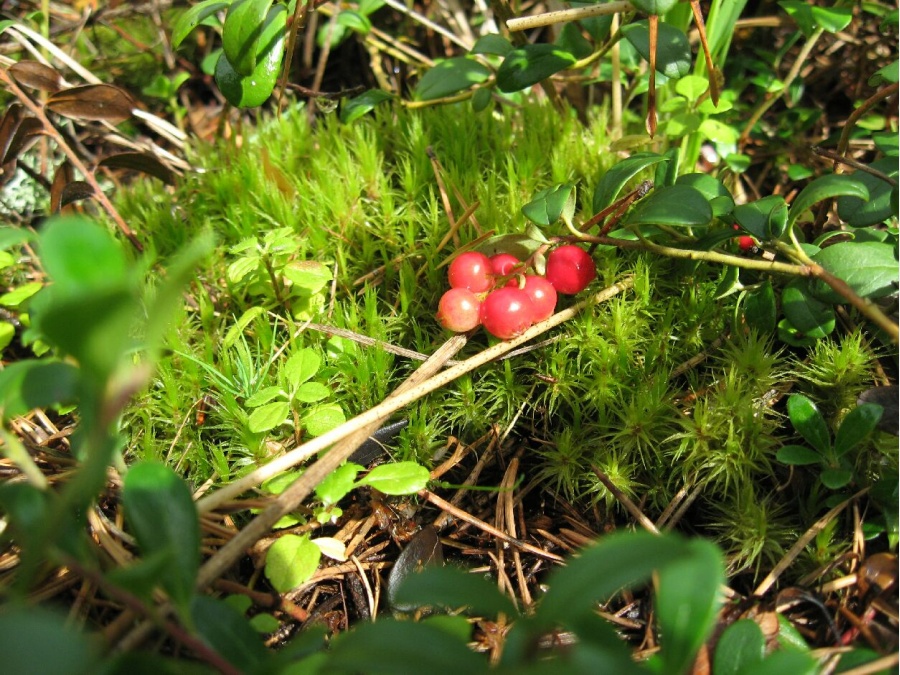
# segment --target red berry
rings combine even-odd
[[[749,251],[756,245],[753,236],[744,235],[739,237],[738,238],[738,245],[741,251]]]
[[[467,289],[459,288],[453,288],[444,293],[439,302],[437,319],[442,326],[454,332],[466,332],[479,325],[481,304],[476,295]]]
[[[491,272],[491,262],[487,256],[479,252],[469,251],[458,256],[449,264],[448,275],[449,283],[452,288],[463,288],[475,293],[480,293],[488,291],[493,287],[493,280]]]
[[[501,253],[490,257],[491,268],[494,275],[502,277],[513,274],[522,265],[521,261],[511,254],[505,253]]]
[[[491,292],[482,303],[481,312],[481,322],[489,333],[501,339],[510,339],[519,335],[529,328],[533,322],[534,308],[530,297],[524,290],[513,287],[504,287]]]
[[[576,294],[584,290],[587,286],[596,276],[596,268],[593,260],[587,252],[575,245],[563,245],[552,250],[547,257],[546,270],[546,278],[554,287],[558,293],[569,294]]]
[[[533,307],[533,322],[542,321],[551,316],[555,309],[557,301],[557,292],[553,285],[545,278],[537,275],[526,275],[523,290],[528,294],[531,299]]]

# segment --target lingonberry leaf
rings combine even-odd
[[[877,176],[863,172],[859,172],[853,176],[868,189],[869,195],[868,201],[855,196],[842,196],[837,198],[838,216],[849,225],[853,227],[865,227],[882,223],[892,216],[894,212],[891,202],[891,195],[893,188],[890,183]],[[872,163],[869,167],[896,179],[898,175],[898,158],[894,157],[885,157]]]
[[[252,74],[256,68],[262,45],[263,26],[272,4],[273,0],[234,0],[228,9],[223,27],[222,44],[225,55],[236,73],[245,76]]]
[[[744,669],[750,668],[762,662],[765,655],[765,639],[759,625],[751,619],[741,619],[726,628],[717,642],[713,662],[713,671],[718,675],[737,675]]]
[[[811,295],[808,290],[808,282],[804,279],[794,279],[782,290],[782,307],[785,316],[797,330],[810,337],[821,338],[830,334],[835,329],[836,321],[834,309],[830,304],[823,303]]]
[[[767,279],[756,288],[747,293],[744,306],[744,317],[749,327],[754,329],[761,333],[771,333],[775,331],[777,315],[776,298],[771,280]]]
[[[267,652],[260,637],[240,611],[223,600],[199,594],[193,601],[190,609],[193,626],[204,642],[209,645],[236,668],[237,672],[255,672],[267,656]]]
[[[525,89],[570,66],[575,63],[576,57],[569,52],[553,45],[542,43],[520,47],[507,54],[497,72],[497,83],[499,90],[508,93]]]
[[[670,79],[678,79],[690,73],[692,59],[690,44],[685,33],[673,25],[659,21],[658,28],[656,62],[656,70]],[[621,33],[645,60],[650,61],[650,33],[647,19],[634,22],[622,27]]]
[[[631,4],[637,9],[643,13],[648,14],[662,15],[666,13],[676,4],[677,0],[634,0]]]
[[[373,89],[366,92],[343,103],[340,114],[341,121],[346,124],[350,124],[372,110],[379,104],[394,97],[391,93],[378,89]]]
[[[387,495],[400,495],[413,494],[425,488],[430,478],[430,472],[424,467],[414,462],[408,461],[379,465],[357,481],[357,485],[367,485],[374,488]]]
[[[775,456],[779,462],[790,465],[808,465],[821,463],[824,458],[820,454],[805,446],[795,445],[791,444],[780,447]]]
[[[860,242],[848,241],[829,246],[814,254],[811,259],[832,274],[847,283],[858,296],[871,299],[883,297],[896,291],[898,276],[897,251],[896,244],[876,242]],[[811,291],[822,300],[835,303],[847,301],[824,282],[817,280],[809,286]]]
[[[576,187],[576,183],[566,183],[543,189],[535,194],[532,200],[522,207],[522,213],[530,220],[540,225],[549,225],[556,222],[561,216],[570,211],[574,211]]]
[[[736,206],[733,211],[734,218],[742,228],[758,239],[763,240],[769,239],[771,235],[777,238],[787,219],[787,207],[784,198],[779,195],[770,195],[750,203]]]
[[[58,114],[70,118],[97,121],[105,121],[113,124],[117,124],[130,118],[135,104],[131,96],[121,88],[106,84],[92,84],[64,89],[49,97],[45,105],[49,109]]]
[[[790,207],[788,222],[789,226],[794,224],[804,212],[818,202],[840,196],[852,196],[868,201],[869,193],[865,185],[854,177],[841,174],[832,174],[819,177],[806,186],[797,196]]]
[[[465,606],[470,614],[478,616],[496,616],[499,612],[511,617],[517,616],[517,612],[511,601],[497,589],[497,586],[481,576],[468,573],[454,567],[426,566],[420,573],[407,575],[398,586],[394,595],[395,603],[414,607],[439,606],[454,609]]]
[[[856,407],[845,417],[835,435],[834,446],[835,456],[841,457],[860,443],[876,428],[885,410],[879,404],[865,403]]]
[[[673,185],[657,189],[637,205],[627,219],[629,225],[665,225],[677,227],[698,226],[708,224],[713,218],[712,208],[702,193],[693,187],[682,185]]]
[[[467,89],[488,79],[492,73],[489,69],[475,60],[465,57],[457,57],[442,61],[426,72],[417,85],[415,91],[417,97],[424,101],[442,98]]]
[[[292,590],[309,579],[317,568],[321,555],[321,549],[309,540],[307,535],[300,536],[288,534],[281,537],[268,549],[266,556],[265,572],[266,576],[276,591],[283,593]]]
[[[173,49],[177,49],[187,36],[199,25],[209,17],[228,7],[232,3],[218,0],[204,0],[204,1],[192,6],[180,15],[175,24],[172,31],[171,42]]]
[[[850,483],[852,479],[852,471],[844,468],[834,468],[824,470],[820,475],[820,479],[823,485],[828,488],[834,490],[838,490],[844,487]]]
[[[242,74],[231,62],[224,50],[215,64],[215,81],[221,92],[232,105],[243,108],[259,106],[267,100],[273,91],[279,75],[284,54],[284,44],[286,29],[286,6],[279,4],[271,9],[261,26],[261,30],[256,46],[258,53],[253,62],[255,64],[248,74]]]
[[[473,54],[486,54],[500,56],[505,56],[514,50],[510,41],[500,35],[494,34],[488,34],[478,38],[469,52]]]
[[[641,171],[653,165],[666,160],[666,156],[651,152],[640,152],[618,163],[606,172],[597,184],[594,191],[592,202],[593,213],[598,213],[608,207],[614,202],[625,185]]]
[[[795,429],[809,444],[823,455],[829,455],[831,446],[830,436],[826,422],[816,406],[810,399],[802,395],[796,394],[789,397],[787,404],[788,414],[791,422]]]

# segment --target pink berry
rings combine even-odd
[[[496,337],[506,340],[516,337],[529,328],[533,322],[534,309],[530,296],[522,289],[511,287],[504,287],[493,291],[485,298],[481,308],[481,321],[487,331]]]
[[[563,245],[552,250],[547,257],[546,270],[546,278],[551,283],[558,293],[569,294],[576,294],[584,290],[596,276],[596,268],[593,260],[587,252],[575,245]]]
[[[493,285],[493,278],[491,272],[491,262],[487,256],[479,252],[469,251],[459,255],[449,264],[448,275],[449,283],[452,288],[463,288],[475,293],[482,293],[490,290]]]
[[[533,308],[533,321],[536,322],[545,320],[552,315],[555,309],[558,297],[557,292],[553,285],[546,278],[536,275],[526,275],[523,289],[529,296],[532,302]]]
[[[511,254],[505,253],[501,253],[490,257],[491,268],[494,275],[501,277],[510,275],[517,271],[522,265],[521,261]]]
[[[443,327],[455,332],[466,332],[479,325],[481,304],[476,295],[467,289],[461,288],[451,288],[440,298],[437,315],[437,320]]]

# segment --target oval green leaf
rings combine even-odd
[[[866,201],[869,199],[869,192],[865,185],[854,177],[840,174],[832,174],[817,178],[805,187],[797,196],[790,208],[788,225],[793,225],[805,211],[818,202],[840,196],[853,196]]]
[[[868,189],[869,195],[868,201],[852,196],[842,196],[837,199],[838,213],[839,217],[853,227],[865,227],[881,223],[892,217],[895,212],[891,203],[892,186],[886,181],[877,176],[863,172],[859,172],[853,176]],[[870,167],[896,179],[898,175],[898,162],[896,157],[886,157],[871,163]]]
[[[617,198],[623,187],[642,170],[667,159],[665,156],[651,152],[640,152],[620,162],[606,172],[597,184],[594,191],[592,202],[593,213],[598,213],[612,204]]]
[[[841,468],[834,468],[823,471],[820,475],[820,479],[823,485],[828,488],[834,490],[838,490],[848,485],[852,479],[852,470]]]
[[[294,395],[294,400],[305,403],[311,403],[316,402],[328,397],[332,391],[326,386],[317,382],[306,382],[299,387]]]
[[[321,364],[321,358],[316,351],[310,348],[302,348],[290,356],[283,366],[283,373],[289,385],[296,387],[305,382],[318,372]]]
[[[644,14],[661,16],[667,12],[675,5],[678,0],[634,0],[631,4]]]
[[[394,95],[379,89],[373,89],[346,101],[342,106],[340,114],[340,118],[343,123],[349,124],[371,111],[379,104],[385,101],[392,99]]]
[[[248,422],[248,427],[252,433],[262,433],[273,429],[286,421],[291,408],[287,401],[279,401],[263,405],[257,408],[250,414]]]
[[[834,310],[831,305],[819,301],[809,293],[806,279],[795,279],[784,288],[782,294],[782,307],[785,316],[795,328],[805,335],[818,339],[829,335],[834,330],[836,323],[836,318]]]
[[[474,60],[466,57],[457,57],[442,61],[426,72],[417,85],[415,91],[417,98],[424,101],[439,99],[470,88],[487,80],[492,72],[486,67]]]
[[[576,58],[569,52],[549,44],[535,44],[517,48],[508,54],[497,71],[497,86],[500,91],[508,93],[523,90],[570,66],[576,62]]]
[[[805,446],[795,445],[784,445],[776,452],[776,457],[779,462],[789,465],[805,465],[818,464],[823,461],[823,457],[812,449]]]
[[[498,590],[496,585],[488,581],[484,577],[468,573],[454,567],[425,566],[420,573],[407,575],[397,587],[393,599],[396,604],[415,607],[436,606],[452,608],[467,607],[470,614],[481,616],[495,616],[499,613],[503,613],[510,617],[516,616],[517,612],[511,601]]]
[[[402,495],[413,494],[425,488],[430,478],[430,472],[424,467],[414,462],[405,461],[381,465],[375,468],[358,481],[358,485],[368,485],[387,495]]]
[[[204,595],[198,595],[191,604],[190,611],[193,625],[203,642],[211,646],[239,672],[258,672],[268,654],[259,635],[252,629],[251,625],[240,611],[227,602]]]
[[[315,437],[324,434],[340,425],[344,423],[346,419],[342,409],[336,404],[325,404],[316,407],[304,416],[302,423],[303,427],[308,434]]]
[[[815,404],[805,396],[796,394],[789,397],[787,404],[788,415],[795,429],[809,444],[823,455],[827,455],[830,450],[830,435],[825,421]]]
[[[263,26],[262,33],[258,41],[259,53],[252,71],[247,75],[240,74],[232,64],[223,51],[216,63],[215,76],[216,83],[225,98],[233,105],[243,108],[259,106],[267,100],[273,91],[279,75],[284,54],[284,45],[286,22],[286,7],[279,4],[272,8]]]
[[[223,2],[219,0],[206,0],[194,5],[180,15],[176,21],[172,31],[171,42],[172,49],[177,49],[187,36],[199,25],[207,18],[229,6],[230,2]]]
[[[309,540],[309,536],[300,536],[287,534],[281,537],[269,548],[266,555],[265,572],[266,576],[277,592],[284,593],[290,591],[311,578],[318,566],[321,555],[321,549]]]
[[[698,226],[708,224],[713,218],[712,208],[702,193],[693,187],[682,185],[672,185],[655,190],[650,196],[641,201],[627,219],[628,224],[639,225],[666,225],[676,227]]]
[[[161,584],[175,604],[186,610],[194,591],[200,559],[200,535],[199,520],[190,489],[184,481],[167,466],[154,462],[142,462],[130,468],[124,480],[122,495],[125,517],[139,544],[142,554],[147,555],[158,553],[172,556],[172,564],[165,566]]]
[[[530,202],[522,207],[522,212],[529,220],[540,225],[549,225],[556,222],[565,211],[570,218],[575,206],[575,183],[565,183],[538,191]]]
[[[761,333],[772,333],[776,330],[777,311],[775,293],[771,281],[767,279],[761,285],[747,293],[744,308],[744,317],[749,327]]]
[[[733,216],[740,226],[759,240],[767,240],[772,233],[777,238],[777,225],[783,221],[786,223],[787,209],[784,198],[779,195],[770,195],[754,202],[736,206],[733,211]]]
[[[836,457],[841,457],[867,437],[877,426],[885,410],[880,405],[869,403],[863,403],[849,413],[844,419],[835,436],[834,449]]]
[[[729,626],[722,634],[717,643],[713,661],[713,671],[717,675],[736,675],[762,662],[765,655],[765,639],[759,625],[751,619],[741,619]]]
[[[224,53],[236,73],[246,76],[253,74],[258,62],[261,50],[261,41],[264,31],[264,24],[273,0],[234,0],[229,7],[223,27],[222,41]]]
[[[659,22],[658,27],[656,64],[656,70],[671,79],[678,79],[688,74],[691,68],[691,51],[688,39],[684,32],[670,24]],[[650,56],[650,41],[648,20],[641,20],[622,27],[621,33],[642,57],[649,62]]]
[[[327,507],[337,503],[353,489],[357,474],[363,470],[362,466],[348,461],[330,473],[315,489],[316,495],[323,503]]]
[[[813,255],[812,259],[832,274],[847,283],[859,297],[872,299],[886,296],[896,291],[898,279],[897,245],[878,242],[857,242],[849,241],[839,243],[825,248]],[[810,288],[817,297],[828,302],[842,303],[847,301],[823,282],[817,280]]]

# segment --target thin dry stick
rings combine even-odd
[[[602,483],[638,522],[643,528],[655,534],[660,533],[655,525],[637,506],[629,497],[616,486],[612,482],[607,475],[592,464],[591,469]]]
[[[762,596],[772,587],[779,577],[790,565],[812,539],[826,527],[828,523],[838,515],[844,508],[867,492],[869,488],[865,488],[833,508],[807,530],[764,579],[754,591],[754,596]]]
[[[548,319],[533,326],[517,338],[498,343],[465,361],[434,376],[414,388],[387,400],[325,434],[313,439],[202,499],[196,504],[200,513],[206,513],[231,500],[274,476],[292,468],[309,457],[325,449],[359,429],[384,418],[463,375],[497,358],[554,327],[571,319],[586,307],[603,302],[633,286],[633,278],[628,277],[591,297],[555,314]]]
[[[483,521],[473,516],[467,512],[454,506],[449,502],[426,490],[422,490],[418,495],[439,508],[464,521],[471,524],[485,532],[502,540],[520,549],[549,560],[556,562],[564,562],[564,558],[512,537]]]
[[[563,10],[539,14],[527,17],[511,18],[505,22],[510,31],[519,31],[561,23],[575,21],[593,17],[619,13],[634,10],[631,2],[625,0]]]

